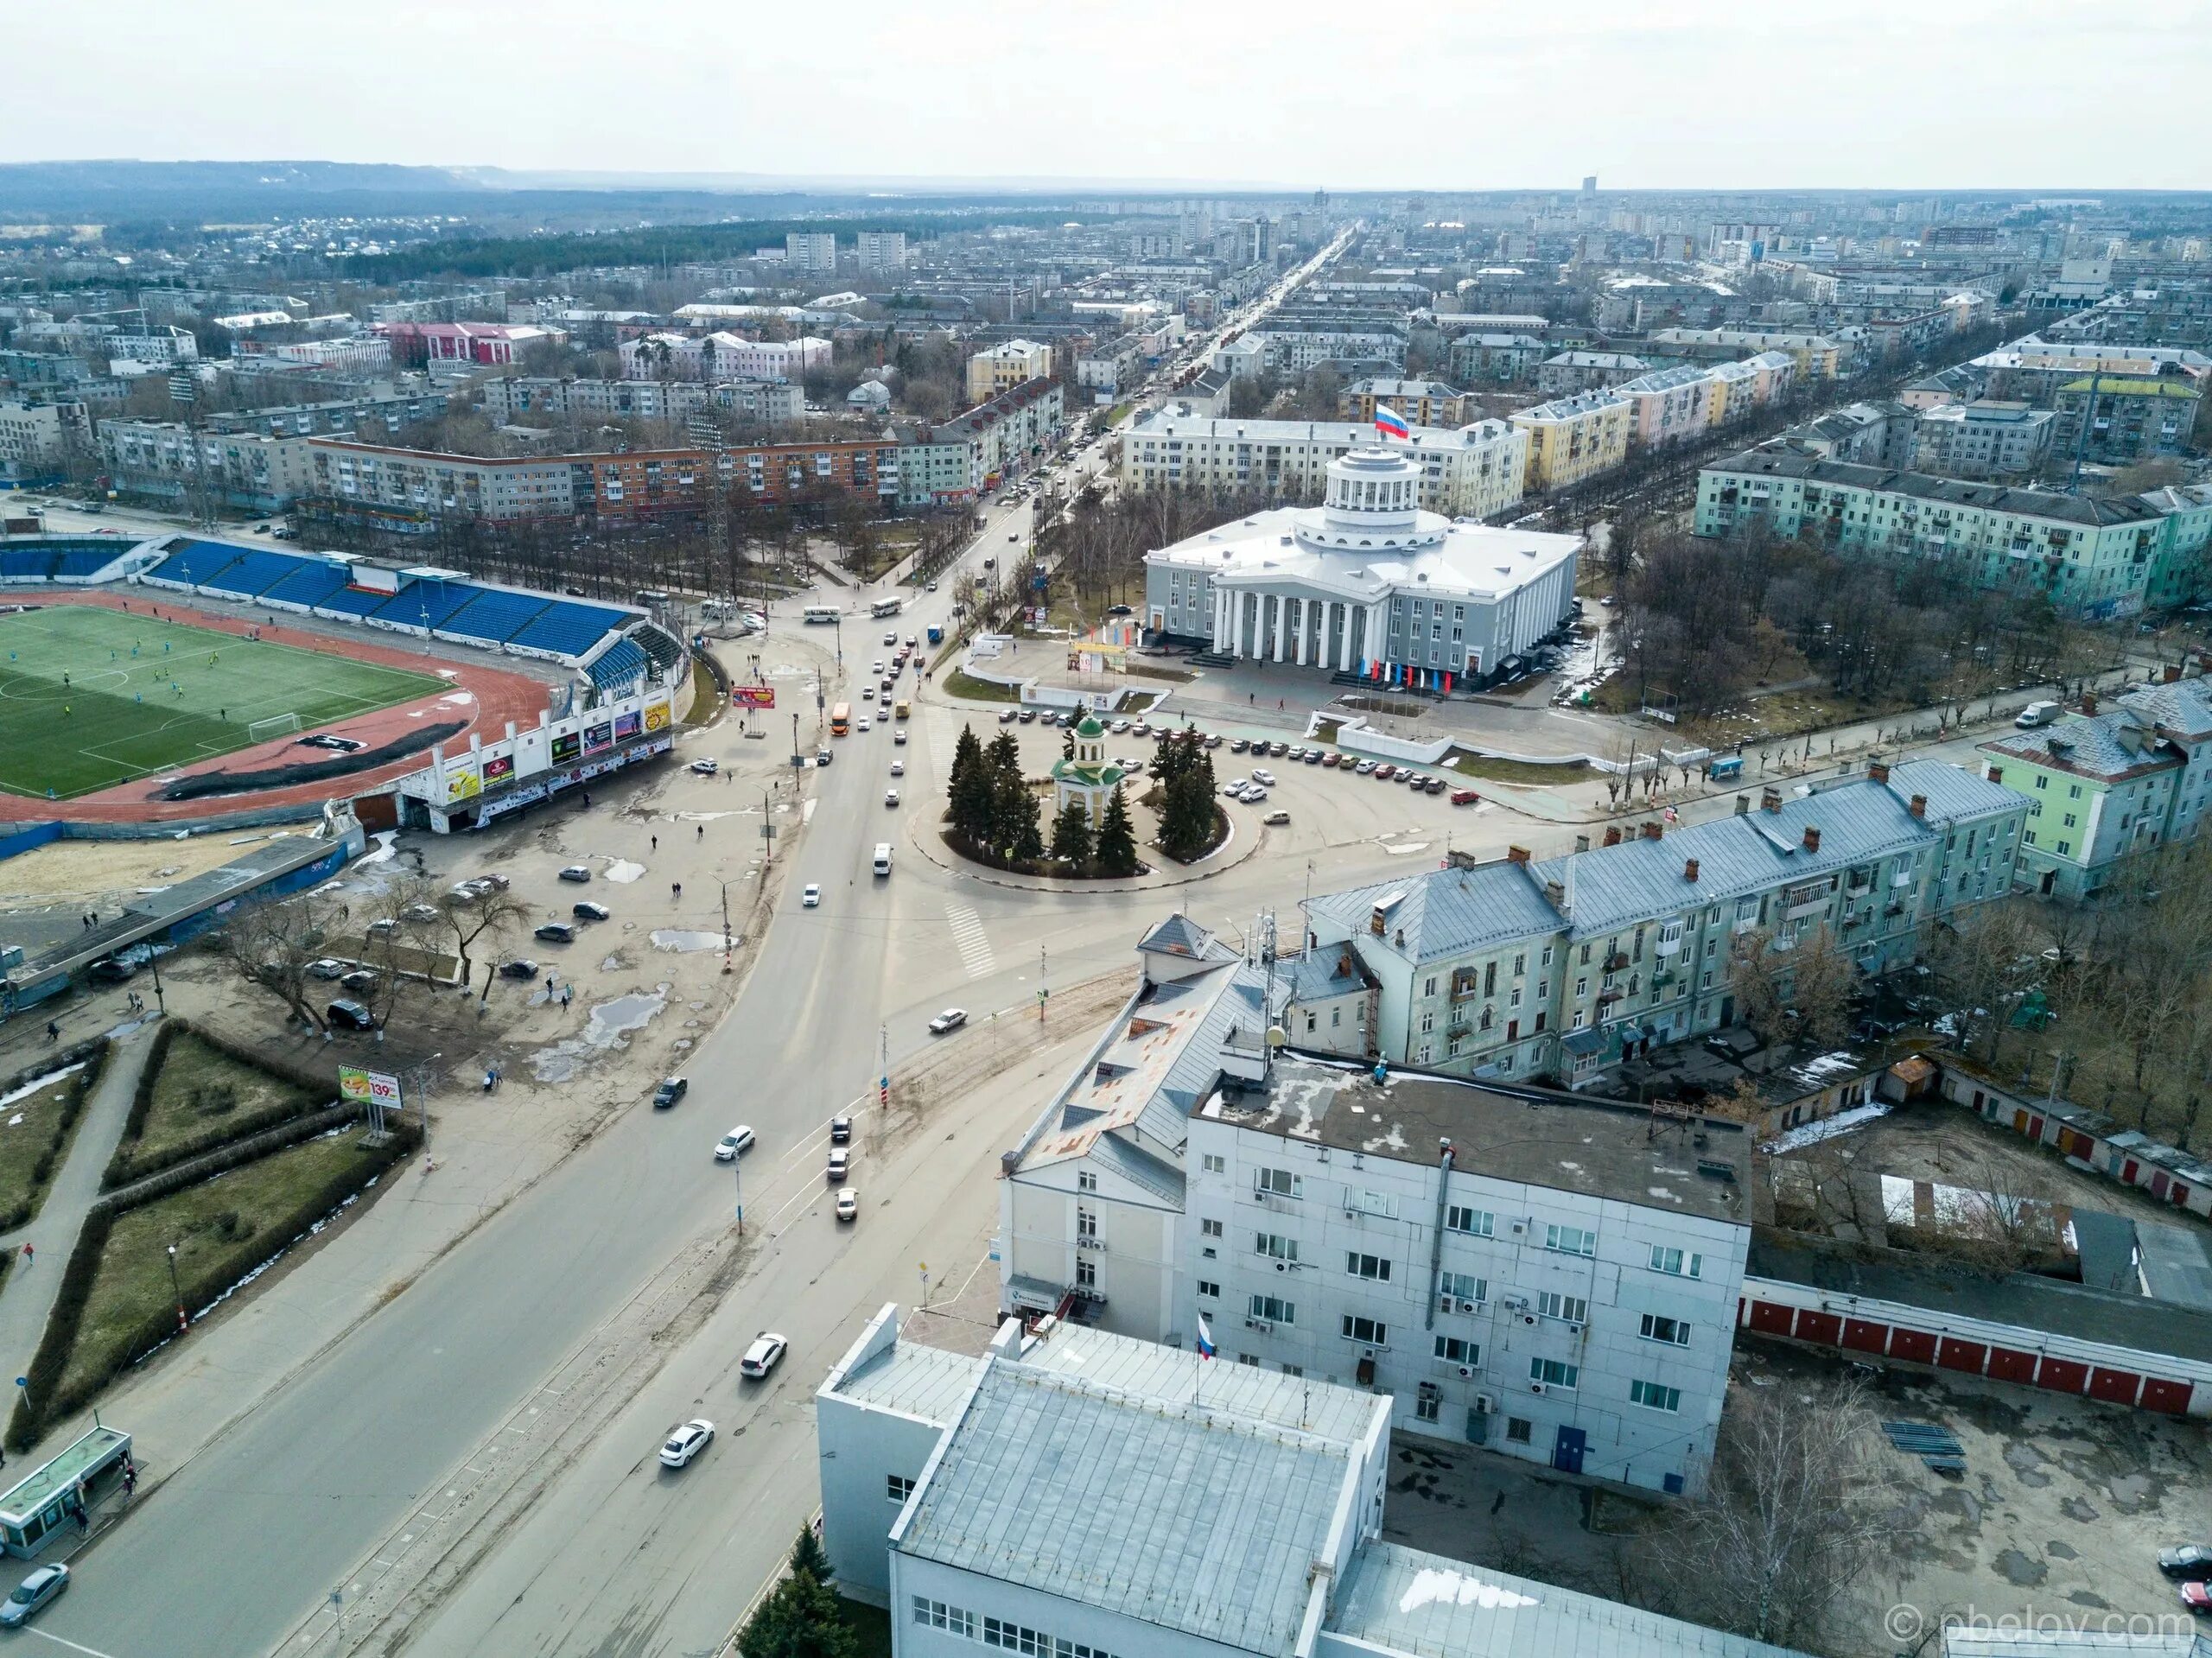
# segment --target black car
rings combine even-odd
[[[575,927],[567,923],[550,922],[535,928],[534,937],[540,940],[566,943],[574,943],[576,935]]]
[[[136,964],[116,957],[108,957],[94,962],[87,970],[87,976],[96,981],[105,983],[121,983],[134,976],[137,969]]]
[[[329,1003],[327,1012],[328,1021],[333,1027],[360,1031],[374,1030],[375,1022],[372,1014],[365,1006],[355,1001],[342,999]]]
[[[2170,1577],[2198,1581],[2212,1579],[2212,1547],[2195,1543],[2159,1549],[2157,1559],[2160,1571]]]
[[[679,1076],[665,1077],[655,1090],[652,1102],[655,1109],[665,1109],[672,1106],[688,1093],[688,1080]]]
[[[373,969],[358,969],[343,974],[339,981],[341,987],[358,994],[372,993],[378,984],[379,976]]]
[[[572,905],[572,915],[577,919],[593,922],[602,922],[611,918],[611,911],[606,905],[592,901],[582,901]]]
[[[849,1143],[852,1134],[852,1119],[848,1115],[833,1116],[830,1126],[830,1140],[833,1144],[842,1145]]]
[[[538,969],[535,962],[525,959],[516,959],[502,963],[497,971],[500,977],[515,980],[533,980],[538,975]]]

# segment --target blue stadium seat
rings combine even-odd
[[[65,549],[58,550],[53,574],[56,578],[86,577],[106,567],[130,549],[129,543],[115,540],[104,547]]]
[[[48,580],[54,574],[57,562],[63,556],[48,547],[27,547],[0,551],[0,578],[12,581]]]
[[[587,672],[593,683],[602,689],[631,684],[642,678],[651,663],[644,650],[629,638],[624,638],[617,640],[588,665]]]
[[[260,597],[266,600],[314,607],[325,604],[331,595],[345,587],[348,578],[346,568],[321,560],[299,560],[292,572],[262,591]]]
[[[175,549],[157,565],[144,574],[150,579],[203,586],[241,556],[245,550],[225,543],[188,539]]]
[[[390,595],[372,591],[359,590],[341,587],[317,602],[316,609],[337,614],[359,618],[365,616],[387,601]]]
[[[441,626],[441,632],[494,643],[504,642],[548,607],[549,600],[541,594],[480,589],[467,603],[451,613]]]
[[[438,630],[446,619],[483,592],[471,584],[432,580],[411,581],[368,613],[378,619],[406,626]]]
[[[601,607],[563,600],[556,601],[511,637],[508,643],[518,647],[551,651],[572,657],[584,654],[607,632],[631,620],[629,613]]]
[[[215,575],[201,578],[200,585],[219,591],[251,598],[298,569],[303,562],[291,555],[256,550],[246,552]]]

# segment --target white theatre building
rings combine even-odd
[[[1558,631],[1570,618],[1580,538],[1449,519],[1421,508],[1421,464],[1409,450],[1382,446],[1355,450],[1328,463],[1325,505],[1317,509],[1281,508],[1262,511],[1147,555],[1146,623],[1154,633],[1186,640],[1233,658],[1286,663],[1448,691],[1467,680],[1484,681]]]

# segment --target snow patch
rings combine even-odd
[[[1890,1113],[1892,1106],[1885,1102],[1877,1102],[1852,1109],[1825,1119],[1806,1123],[1763,1145],[1760,1149],[1770,1156],[1792,1152],[1853,1131]]]

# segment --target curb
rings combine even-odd
[[[1196,872],[1166,879],[1144,876],[1099,881],[1067,881],[1042,877],[1022,877],[1007,872],[988,871],[957,858],[934,834],[918,832],[915,826],[925,816],[918,813],[902,821],[908,842],[927,862],[955,877],[1016,892],[1082,897],[1163,891],[1205,881],[1236,867],[1258,852],[1265,832],[1256,824],[1249,837],[1236,834],[1236,820],[1232,816],[1231,856],[1222,859],[1218,852],[1207,861],[1206,867],[1184,866]]]

